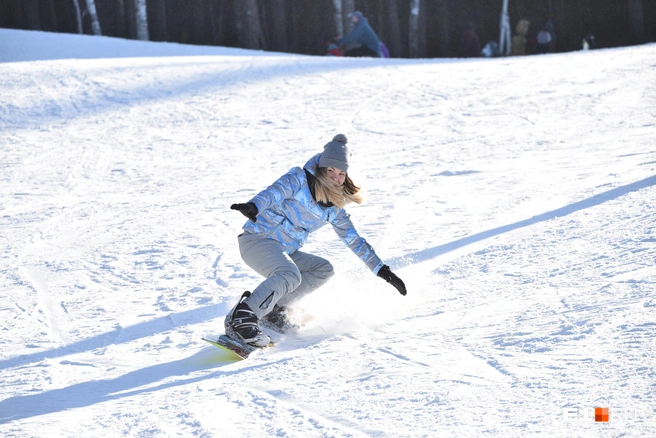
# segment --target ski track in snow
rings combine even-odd
[[[581,53],[475,61],[337,59],[138,42],[0,29],[0,38],[20,42],[32,51],[7,50],[1,65],[0,135],[0,311],[4,322],[0,337],[0,434],[8,436],[112,436],[393,436],[653,436],[656,432],[655,368],[656,200],[656,89],[653,82],[655,45]],[[246,201],[293,166],[301,165],[338,132],[345,133],[354,152],[351,176],[366,189],[367,203],[348,208],[358,229],[408,284],[406,298],[370,273],[328,228],[315,233],[304,249],[328,257],[338,271],[333,281],[301,303],[314,317],[302,331],[240,363],[221,362],[221,353],[199,339],[221,333],[225,314],[242,292],[261,281],[241,260],[235,243],[244,219],[228,205]],[[565,421],[563,409],[586,410],[597,406],[637,411],[637,418],[629,420],[617,415],[607,424]]]

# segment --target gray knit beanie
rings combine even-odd
[[[346,136],[342,134],[337,134],[332,140],[324,146],[324,151],[319,159],[319,167],[333,167],[348,173],[350,151],[346,145],[347,144],[347,140]]]

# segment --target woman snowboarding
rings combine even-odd
[[[339,134],[324,146],[324,151],[311,158],[302,168],[294,167],[270,186],[245,203],[232,205],[231,209],[239,211],[249,219],[243,227],[243,232],[238,238],[240,253],[246,264],[266,279],[251,292],[245,292],[237,304],[226,316],[225,327],[228,336],[254,346],[266,347],[271,339],[261,331],[259,324],[260,320],[276,327],[285,327],[286,308],[304,296],[326,283],[334,274],[333,266],[326,259],[299,250],[307,240],[309,234],[330,223],[339,237],[366,265],[372,272],[395,287],[402,295],[406,295],[405,285],[376,254],[374,250],[357,232],[344,208],[349,202],[362,203],[363,199],[358,188],[348,175],[350,153],[345,135]]]

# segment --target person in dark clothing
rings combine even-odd
[[[554,30],[554,26],[551,20],[547,20],[545,24],[535,37],[533,44],[535,53],[538,54],[554,53],[556,50],[556,35]]]
[[[479,57],[481,56],[481,48],[478,36],[477,35],[471,22],[468,21],[464,23],[462,32],[458,43],[457,56],[462,58]]]
[[[345,46],[351,43],[357,43],[359,46],[346,51],[343,56],[348,56],[381,57],[380,40],[369,24],[367,20],[360,11],[356,11],[348,15],[354,24],[353,30],[345,37],[336,42],[341,46]]]

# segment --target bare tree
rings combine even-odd
[[[419,37],[420,14],[421,0],[411,0],[410,4],[411,10],[410,9],[409,28],[409,57],[414,58],[419,57],[419,48],[420,44]]]
[[[83,33],[81,12],[79,2],[78,0],[71,0],[74,5],[75,10],[76,14],[76,19],[77,23],[78,33],[81,34]]]
[[[351,30],[353,25],[349,17],[350,14],[355,11],[355,0],[342,0],[342,10],[343,34],[341,35],[348,34]]]
[[[39,0],[22,0],[17,6],[18,12],[19,10],[18,16],[22,24],[22,28],[33,30],[41,30],[42,26],[41,19],[39,11]]]
[[[643,0],[628,0],[628,7],[629,25],[630,31],[635,40],[639,43],[643,43],[644,41],[645,28],[644,23],[644,13]]]
[[[148,25],[146,6],[146,0],[135,0],[135,18],[137,33],[137,39],[146,41],[149,40]]]
[[[267,35],[267,42],[272,50],[287,52],[288,50],[287,23],[287,14],[285,8],[285,0],[272,0],[271,4],[273,8],[270,21],[272,29],[269,35]]]
[[[152,23],[151,29],[153,30],[152,34],[149,34],[149,39],[151,38],[157,41],[168,41],[167,21],[166,18],[168,12],[165,0],[155,0],[154,8],[150,10],[154,12],[150,18],[150,22],[149,27]],[[211,3],[210,8],[215,4]]]
[[[58,32],[58,25],[57,20],[54,3],[54,0],[48,0],[44,2],[45,11],[47,11],[47,16],[41,20],[45,22],[42,26],[42,30]]]
[[[581,2],[566,0],[509,0],[500,24],[498,12],[505,0],[323,0],[319,1],[285,0],[0,0],[0,27],[101,34],[131,38],[162,40],[288,51],[300,53],[321,53],[324,38],[338,34],[347,35],[352,29],[352,20],[347,16],[357,8],[366,13],[392,54],[399,57],[452,56],[458,37],[454,32],[464,20],[474,20],[486,42],[500,35],[501,49],[507,50],[509,27],[505,16],[515,20],[526,17],[540,21],[534,30],[541,26],[543,19],[551,18],[559,31],[559,50],[565,51],[579,49],[582,32],[592,30],[600,43],[612,47],[624,44],[653,42],[656,37],[654,23],[656,0],[588,0]],[[580,3],[595,4],[594,8],[581,7]],[[582,29],[579,23],[585,23],[587,27]]]
[[[389,37],[388,43],[391,54],[397,57],[401,57],[403,52],[402,47],[401,33],[399,15],[397,0],[387,0],[387,10],[388,20],[390,24]]]
[[[260,16],[257,0],[239,0],[239,6],[241,7],[240,32],[239,38],[245,48],[254,49],[262,49],[265,45]]]
[[[337,32],[337,36],[338,35],[344,36],[344,23],[342,11],[342,0],[333,0],[334,8],[335,9],[334,16],[335,23]]]
[[[119,34],[121,37],[130,38],[130,30],[129,32],[130,27],[127,22],[126,13],[126,9],[124,0],[117,0],[118,6],[114,12],[116,13],[116,20],[118,24],[117,27],[120,29]]]
[[[92,24],[92,31],[94,35],[101,36],[102,34],[100,25],[95,5],[95,0],[86,0],[87,10],[90,16]]]
[[[452,18],[449,13],[449,5],[445,2],[441,2],[438,6],[437,21],[437,27],[439,39],[439,48],[441,57],[447,57],[451,56],[451,24]]]
[[[503,3],[500,21],[499,51],[499,53],[506,56],[510,54],[511,44],[511,37],[510,20],[508,14],[508,0],[504,0]],[[551,7],[551,1],[550,4]]]

